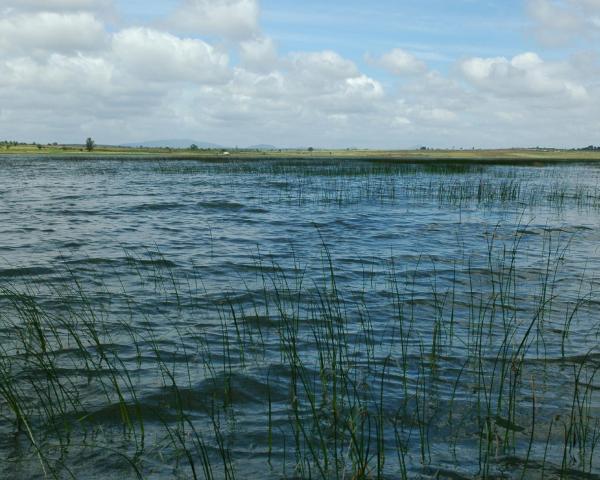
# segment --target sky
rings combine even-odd
[[[365,1],[269,0],[0,0],[0,139],[45,143],[81,143],[90,135],[101,145],[183,138],[234,146],[270,144],[280,147],[353,148],[417,148],[577,147],[600,143],[600,0],[383,0]]]

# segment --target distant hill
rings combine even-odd
[[[197,145],[199,148],[220,149],[225,147],[217,144],[187,139],[169,139],[167,140],[157,140],[134,143],[126,143],[119,146],[127,147],[162,148],[189,148],[193,144]]]
[[[254,150],[278,150],[278,147],[272,145],[266,144],[256,144],[258,145],[253,145],[246,147],[247,149]]]

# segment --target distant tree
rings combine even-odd
[[[87,151],[89,152],[93,151],[96,145],[94,141],[91,137],[88,137],[86,140],[85,146]]]
[[[190,150],[195,151],[196,151],[200,148],[195,144],[193,144],[190,146]]]
[[[314,150],[314,148],[313,147],[309,147],[308,150],[309,152],[313,152]]]
[[[40,150],[44,147],[40,144],[37,144],[37,148]]]

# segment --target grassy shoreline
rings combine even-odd
[[[506,149],[484,150],[316,150],[312,151],[296,149],[268,150],[227,150],[203,149],[199,150],[159,148],[139,148],[104,146],[98,146],[92,152],[88,152],[81,146],[56,146],[18,145],[0,149],[0,158],[12,156],[64,157],[85,159],[118,157],[123,158],[155,158],[181,160],[201,160],[218,161],[241,160],[286,159],[346,159],[374,161],[423,162],[434,161],[504,163],[521,163],[536,162],[547,163],[570,162],[593,162],[600,161],[600,151],[567,150],[553,149]]]

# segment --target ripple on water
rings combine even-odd
[[[580,297],[600,288],[594,273],[600,271],[600,221],[597,210],[582,210],[567,198],[561,210],[514,202],[453,204],[439,196],[440,187],[518,178],[528,186],[562,178],[569,189],[578,182],[599,183],[591,166],[565,170],[501,167],[448,174],[398,171],[403,167],[385,164],[392,174],[368,177],[373,165],[360,163],[361,175],[352,175],[352,163],[343,164],[344,176],[331,165],[282,162],[249,164],[163,163],[140,161],[74,163],[48,159],[0,166],[1,196],[2,251],[8,260],[0,269],[0,285],[19,285],[36,280],[33,292],[46,316],[28,316],[22,325],[0,324],[0,367],[17,381],[28,382],[30,397],[44,399],[52,372],[60,378],[56,392],[76,386],[72,409],[58,402],[41,402],[30,411],[55,413],[48,430],[36,424],[40,438],[51,437],[65,415],[74,443],[85,437],[98,442],[95,448],[64,462],[89,479],[89,469],[118,478],[131,474],[107,449],[120,447],[158,479],[177,476],[163,465],[183,465],[179,478],[189,478],[178,441],[192,439],[191,425],[208,441],[207,452],[220,460],[209,412],[222,407],[218,420],[240,476],[281,478],[299,475],[294,460],[311,458],[309,450],[295,455],[296,438],[329,448],[335,412],[355,435],[363,430],[388,447],[383,477],[398,475],[396,434],[408,448],[409,478],[475,478],[480,472],[481,455],[491,451],[490,476],[520,472],[529,438],[533,438],[531,469],[549,444],[546,474],[558,477],[563,437],[568,428],[570,406],[600,391],[593,375],[575,380],[574,371],[593,372],[600,368],[596,294],[579,303]],[[554,288],[542,299],[549,249],[559,237],[571,243],[550,277]],[[56,343],[40,341],[39,321],[57,320],[73,337]],[[9,452],[31,468],[39,463],[35,450],[14,455],[3,434],[12,430],[0,421],[0,456]],[[509,394],[496,391],[501,372],[508,371],[505,388],[517,385],[504,404],[518,412],[513,417],[486,404]],[[123,418],[139,415],[144,419],[146,450],[134,452],[141,435],[135,426],[123,434]],[[515,458],[499,455],[506,433],[517,438]],[[574,452],[590,424],[573,426],[578,436],[567,447]],[[534,340],[523,353],[517,349],[529,324]],[[598,402],[594,403],[575,420],[598,417]],[[511,271],[510,252],[516,243],[524,250]],[[534,400],[539,409],[534,437],[529,417]],[[356,444],[370,452],[376,476],[376,444]],[[597,478],[596,471],[584,475],[576,467],[562,476]],[[381,177],[401,194],[387,196]],[[93,422],[93,429],[78,436],[85,419]],[[14,310],[3,309],[0,319],[18,318]],[[346,445],[339,459],[357,453]],[[578,311],[570,327],[566,323],[576,304]],[[345,400],[333,405],[333,388]],[[554,312],[534,315],[541,304]],[[431,442],[421,452],[420,434]],[[492,235],[499,249],[490,257]],[[529,393],[532,384],[540,388],[535,397]],[[274,468],[261,470],[268,458]],[[38,313],[29,305],[20,312]],[[572,396],[576,385],[582,396]],[[248,471],[245,458],[254,462]]]

